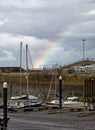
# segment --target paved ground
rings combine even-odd
[[[25,112],[9,113],[8,114],[10,117],[10,119],[8,123],[8,130],[54,130],[52,129],[57,130],[95,130],[95,113],[93,112],[92,114],[76,112],[71,112],[66,110],[62,111],[58,110],[48,111],[50,110],[45,110],[43,111],[39,111]]]

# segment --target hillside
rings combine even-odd
[[[83,97],[84,83],[85,79],[92,76],[90,72],[90,74],[83,72],[75,72],[71,74],[64,72],[63,69],[65,69],[65,67],[61,67],[56,69],[51,69],[35,70],[29,71],[29,86],[30,94],[33,94],[39,96],[45,100],[46,100],[47,96],[50,86],[51,84],[51,94],[50,98],[53,98],[55,95],[55,85],[56,87],[56,91],[58,94],[59,90],[59,76],[61,73],[62,77],[62,92],[64,96],[76,95],[82,97]],[[13,66],[11,69],[11,72],[3,73],[0,74],[0,86],[1,84],[0,90],[0,94],[2,97],[2,85],[5,80],[8,84],[8,97],[21,94],[20,93],[20,74],[17,70],[19,71],[19,68],[14,68],[16,69],[16,72],[13,72]],[[22,94],[27,94],[26,91],[26,75],[25,70],[23,70],[21,78],[22,90]],[[83,62],[80,62],[67,66],[66,69],[76,65],[81,65],[82,63]],[[85,61],[85,64],[92,64],[95,62],[91,61]],[[8,68],[7,69],[8,71]]]

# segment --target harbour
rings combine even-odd
[[[53,130],[51,129],[60,130],[94,130],[95,128],[95,122],[94,124],[95,116],[95,109],[89,109],[85,106],[81,106],[78,104],[72,104],[74,105],[67,104],[60,108],[60,106],[58,105],[49,105],[43,104],[39,107],[35,107],[29,108],[25,110],[26,109],[14,109],[14,111],[9,111],[7,112],[7,116],[9,119],[7,125],[7,130]],[[0,109],[0,113],[3,113],[3,109]],[[2,130],[2,125],[0,125],[1,129]]]
[[[61,79],[59,75],[57,75],[56,80],[51,77],[55,75],[53,75],[49,73],[48,74],[44,73],[43,75],[37,75],[40,79],[38,87],[34,84],[33,79],[29,78],[29,91],[30,91],[28,95],[23,92],[27,92],[26,85],[25,76],[23,72],[22,79],[22,88],[23,86],[22,93],[26,95],[18,96],[19,92],[19,73],[15,74],[14,73],[10,73],[6,75],[1,74],[1,77],[5,76],[7,82],[3,82],[3,86],[5,83],[5,87],[8,87],[8,93],[3,94],[3,96],[1,92],[1,96],[4,97],[8,96],[8,101],[7,99],[8,104],[4,107],[5,108],[0,110],[2,114],[2,110],[6,110],[5,115],[7,112],[9,119],[7,123],[7,129],[10,130],[53,130],[51,129],[60,130],[80,130],[78,129],[95,130],[95,126],[91,124],[94,122],[95,116],[94,91],[95,93],[94,83],[95,79],[92,80],[92,77],[88,79],[87,75],[85,74],[84,78],[82,73],[82,76],[68,75],[67,76],[67,77],[62,74],[61,73],[62,77]],[[41,102],[40,106],[35,107],[34,103],[38,104],[37,103],[36,100],[38,101],[40,97]],[[7,86],[6,85],[8,85],[10,80],[10,76],[12,76],[12,77],[14,84]],[[72,97],[75,101],[73,102],[65,102],[66,96],[67,96],[68,101],[70,101]],[[53,101],[57,101],[56,103],[52,102],[53,104],[49,103],[52,99],[56,99]],[[36,96],[33,96],[34,98],[30,100],[29,97],[32,97],[32,93]],[[71,80],[72,82],[72,83],[77,83],[73,86],[72,84],[70,86]],[[79,81],[82,85],[76,86]],[[9,109],[8,103],[9,105],[11,102],[9,101],[13,101],[12,102]],[[66,85],[66,79],[68,84],[69,83],[70,84]],[[58,93],[55,93],[55,85],[56,87],[56,92]],[[77,100],[76,95],[79,99],[79,101]],[[34,93],[33,93],[32,92],[33,88],[34,89]],[[18,80],[14,77],[17,76]],[[29,77],[33,77],[30,74]],[[78,82],[74,82],[72,81],[76,81]],[[87,126],[86,122],[88,122]],[[2,126],[1,124],[1,128],[2,130]],[[1,100],[2,102],[2,97]]]
[[[0,130],[95,130],[95,63],[95,8],[95,4],[94,0],[66,0],[56,0],[52,1],[48,0],[27,0],[29,1],[21,0],[0,0]]]

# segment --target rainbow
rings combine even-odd
[[[45,65],[49,63],[47,63],[49,58],[55,53],[56,53],[56,49],[55,48],[63,44],[64,44],[65,40],[67,40],[67,38],[71,35],[74,30],[75,32],[75,24],[70,26],[69,26],[66,30],[61,32],[57,37],[58,38],[56,38],[52,40],[51,41],[52,47],[47,49],[48,50],[44,50],[46,51],[40,55],[36,60],[34,64],[34,68],[39,68],[40,65]]]

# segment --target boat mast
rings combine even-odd
[[[52,85],[54,78],[55,74],[54,76],[54,72],[52,75],[52,79],[51,80],[49,89],[47,97],[47,101],[48,100],[51,90]]]
[[[29,77],[28,68],[28,45],[26,43],[26,74],[27,86],[27,96],[29,96],[29,84],[28,75]]]
[[[22,60],[22,41],[20,44],[20,97],[21,95],[21,79],[22,81],[21,76],[21,72]]]

